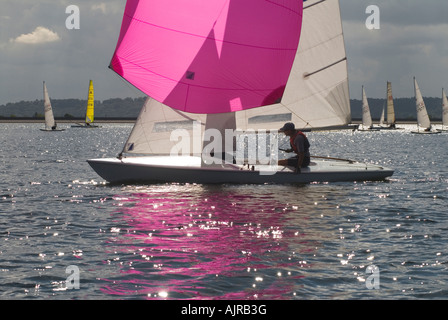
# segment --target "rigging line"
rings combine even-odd
[[[314,127],[312,126],[311,126],[309,122],[304,119],[298,114],[293,110],[288,107],[289,106],[284,106],[285,108],[291,112],[291,114],[293,114],[298,118],[305,123],[305,127],[301,129],[305,129],[308,128],[308,127],[312,129]]]
[[[347,60],[347,57],[343,57],[343,58],[330,64],[319,69],[310,73],[306,73],[302,76],[305,80],[309,77],[311,76],[327,69],[342,62]],[[308,126],[312,129],[313,128],[309,123],[309,122],[304,119],[297,114],[292,110],[291,110],[288,108],[290,111],[306,124],[304,128],[307,128]],[[327,0],[323,0],[321,1],[316,3],[310,6],[326,1]]]
[[[341,158],[330,157],[324,156],[310,156],[311,158],[324,159],[328,159],[342,161],[346,161],[350,163],[354,163],[358,161],[354,160]]]
[[[306,125],[302,128],[301,128],[297,130],[305,131],[308,127],[311,132],[312,132],[313,126],[311,126],[309,122],[304,119],[299,115],[288,107],[286,106],[284,107],[287,109],[298,118],[304,122],[305,124]],[[330,137],[325,138],[337,144],[337,141],[332,140],[332,138]],[[285,142],[282,144],[283,145]],[[302,129],[304,130],[301,130]]]
[[[109,65],[108,68],[109,69],[113,72],[114,75],[118,77],[125,85],[128,89],[129,88],[133,95],[139,93],[144,95],[144,97],[147,97],[147,95],[133,85],[127,80],[122,76],[119,74]]]
[[[172,111],[176,112],[176,113],[185,118],[192,121],[196,121],[200,123],[202,125],[200,126],[205,126],[205,124],[201,122],[203,121],[198,121],[198,120],[187,115],[187,112],[172,108]]]

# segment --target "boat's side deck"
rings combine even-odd
[[[143,156],[141,157],[124,157],[121,159],[116,158],[98,159],[89,160],[92,161],[141,165],[165,168],[181,168],[202,169],[221,170],[238,171],[242,170],[257,171],[290,172],[295,168],[275,165],[245,164],[244,165],[221,162],[218,158],[216,163],[211,165],[203,165],[201,157],[195,156],[180,156],[176,157],[168,156]],[[313,159],[309,167],[302,168],[302,172],[315,172],[336,171],[340,172],[349,170],[354,171],[379,170],[384,168],[382,166],[348,160],[317,159]]]

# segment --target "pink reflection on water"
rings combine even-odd
[[[290,225],[291,221],[288,216],[297,211],[278,201],[272,194],[241,194],[218,190],[199,190],[178,186],[179,190],[155,193],[149,190],[124,196],[115,197],[119,208],[118,213],[122,219],[121,224],[126,224],[126,232],[121,232],[108,243],[109,253],[116,253],[119,257],[120,274],[112,279],[101,279],[109,283],[101,290],[110,295],[144,297],[151,299],[169,298],[176,299],[279,299],[292,296],[295,284],[302,276],[297,270],[311,267],[300,260],[300,252],[293,252],[290,247],[291,242],[302,252],[315,250],[315,246],[305,240],[303,230],[307,220],[306,216],[301,216],[299,232],[297,227]]]

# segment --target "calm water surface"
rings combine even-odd
[[[41,124],[0,124],[1,143],[0,168],[0,299],[44,300],[89,299],[148,299],[152,300],[205,299],[285,300],[316,299],[448,299],[448,221],[447,216],[448,166],[447,161],[448,133],[436,135],[412,135],[408,126],[405,130],[373,132],[333,132],[309,133],[313,154],[347,158],[382,164],[396,169],[392,178],[384,182],[314,184],[301,186],[285,185],[222,185],[158,184],[154,185],[110,186],[92,171],[85,160],[89,158],[117,156],[132,126],[127,124],[106,124],[100,129],[77,129],[68,127],[64,132],[40,132]],[[70,271],[74,267],[79,270],[79,289],[75,285],[76,273]]]

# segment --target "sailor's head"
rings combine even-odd
[[[289,122],[287,123],[285,123],[283,127],[279,129],[279,132],[284,132],[286,136],[287,135],[288,135],[295,131],[295,125],[293,123]]]

